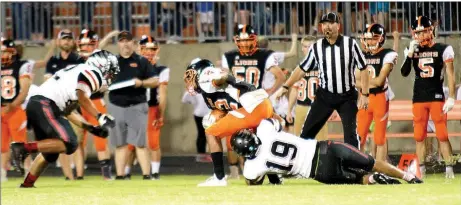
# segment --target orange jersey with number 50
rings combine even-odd
[[[14,101],[20,92],[20,88],[21,90],[19,79],[25,77],[30,78],[31,76],[34,62],[30,61],[16,61],[9,66],[3,67],[2,65],[1,72],[1,92],[2,90],[1,99],[2,104],[5,103],[10,103]]]
[[[415,71],[415,80],[414,87],[413,102],[421,102],[444,101],[445,99],[443,89],[443,83],[445,64],[447,62],[453,62],[454,58],[454,52],[452,46],[440,43],[436,43],[430,47],[418,47],[415,51],[413,57],[413,67]]]

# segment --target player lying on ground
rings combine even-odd
[[[323,141],[311,140],[306,140],[285,132],[281,131],[282,128],[278,120],[272,119],[266,119],[261,122],[256,131],[257,135],[246,129],[241,130],[232,136],[231,143],[233,150],[246,158],[243,173],[249,185],[258,185],[262,184],[265,175],[269,173],[273,173],[298,176],[305,178],[312,178],[320,182],[327,184],[400,184],[400,181],[391,177],[402,179],[411,184],[422,183],[422,181],[410,173],[405,173],[394,166],[388,163],[381,161],[375,161],[372,156],[363,153],[350,145],[339,142],[327,140]]]
[[[56,161],[60,153],[72,154],[77,148],[77,137],[68,120],[80,127],[81,127],[98,136],[107,137],[108,134],[106,128],[115,125],[113,117],[99,113],[89,98],[91,94],[98,92],[105,84],[109,85],[119,72],[118,62],[116,56],[107,51],[100,51],[91,55],[85,64],[81,64],[63,69],[59,71],[39,87],[38,91],[30,99],[26,109],[27,118],[35,134],[36,142],[24,143],[13,142],[10,147],[13,164],[16,170],[22,173],[24,172],[22,163],[27,156],[31,153],[41,152],[35,159],[21,187],[33,187],[36,180],[44,170],[48,164]],[[72,111],[80,105],[98,119],[99,126],[94,126],[87,123],[75,112]]]

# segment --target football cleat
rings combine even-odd
[[[227,182],[226,178],[219,179],[214,175],[213,175],[204,182],[201,183],[196,186],[201,187],[214,187],[223,186],[227,186]]]
[[[380,173],[377,173],[373,174],[373,179],[377,182],[375,183],[382,184],[400,184],[402,183],[398,180],[390,177],[384,174]]]
[[[25,174],[24,166],[24,162],[27,157],[29,154],[26,150],[24,146],[24,143],[16,142],[14,142],[10,144],[11,153],[12,163],[16,171],[20,172],[22,176],[23,175]]]
[[[154,180],[159,180],[160,178],[159,174],[157,173],[155,173],[151,175],[151,179]]]
[[[407,182],[410,184],[421,184],[424,182],[422,180],[416,177]]]

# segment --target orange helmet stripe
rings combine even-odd
[[[422,26],[421,25],[421,20],[422,16],[419,16],[418,19],[418,27]]]

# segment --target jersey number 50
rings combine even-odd
[[[274,141],[272,145],[271,150],[272,155],[274,155],[276,160],[272,161],[267,161],[265,165],[269,168],[275,168],[281,170],[289,171],[291,170],[293,166],[291,162],[296,156],[297,152],[297,148],[295,145],[279,141]]]
[[[233,74],[236,78],[239,81],[243,81],[253,85],[257,88],[259,88],[260,72],[260,70],[256,67],[249,67],[246,69],[242,66],[236,66],[232,68]]]
[[[15,97],[16,95],[16,86],[17,82],[15,78],[12,76],[2,76],[1,80],[2,92],[2,98],[7,99],[11,99]]]

